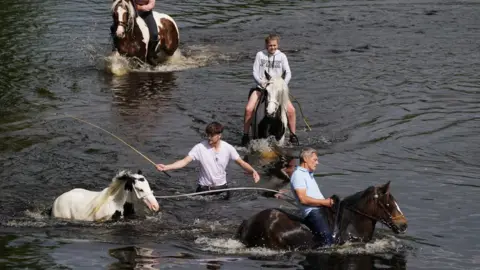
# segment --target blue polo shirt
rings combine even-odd
[[[298,204],[300,205],[300,209],[304,218],[309,214],[311,210],[317,208],[313,206],[302,205],[299,200],[298,196],[295,189],[306,189],[306,195],[312,198],[319,199],[325,199],[319,188],[314,178],[313,172],[309,172],[307,169],[300,166],[297,166],[294,172],[291,177],[291,181],[290,183],[293,194],[294,194]]]

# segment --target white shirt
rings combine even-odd
[[[286,72],[285,81],[287,86],[291,78],[291,71],[289,65],[288,60],[285,54],[278,49],[273,55],[269,55],[268,50],[262,50],[256,54],[256,56],[253,67],[253,76],[256,83],[260,86],[266,82],[265,71],[272,77],[280,77],[284,71]]]
[[[220,140],[220,144],[219,151],[215,153],[215,149],[205,140],[194,146],[188,154],[193,160],[199,161],[201,165],[198,181],[198,185],[209,186],[218,186],[226,184],[226,168],[230,160],[236,160],[240,158],[239,154],[233,146],[224,141]]]

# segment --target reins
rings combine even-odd
[[[384,218],[378,218],[371,215],[365,213],[361,211],[356,208],[353,208],[346,205],[345,208],[360,215],[364,216],[375,221],[378,221],[384,224],[391,229],[398,230],[399,230],[398,226],[394,224],[394,220],[404,217],[404,215],[396,216],[395,217],[390,214],[383,203],[379,201],[375,203],[380,206],[384,212],[388,215],[389,221]],[[380,199],[376,193],[374,199],[376,200]]]

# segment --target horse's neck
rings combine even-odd
[[[106,205],[111,205],[113,204],[117,208],[124,205],[127,200],[128,192],[122,187],[119,191],[112,195],[109,195],[110,189],[108,188],[103,189],[92,201],[94,205],[102,204],[103,203],[102,207]],[[102,200],[106,200],[107,201],[102,202]]]
[[[341,216],[337,220],[336,228],[337,232],[337,235],[342,242],[353,240],[369,241],[372,238],[375,227],[376,221],[371,218],[354,211],[352,207],[346,207],[342,206],[339,211]],[[364,209],[355,209],[360,212],[364,213]]]

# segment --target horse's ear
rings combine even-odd
[[[140,170],[138,170],[137,174],[142,175],[142,171]]]
[[[264,72],[265,76],[268,81],[271,79],[271,75],[265,70]]]
[[[390,192],[390,181],[387,182],[387,183],[379,188],[380,193],[382,194],[386,194]]]
[[[284,78],[285,80],[286,74],[286,70],[284,70],[281,76],[283,80]]]

